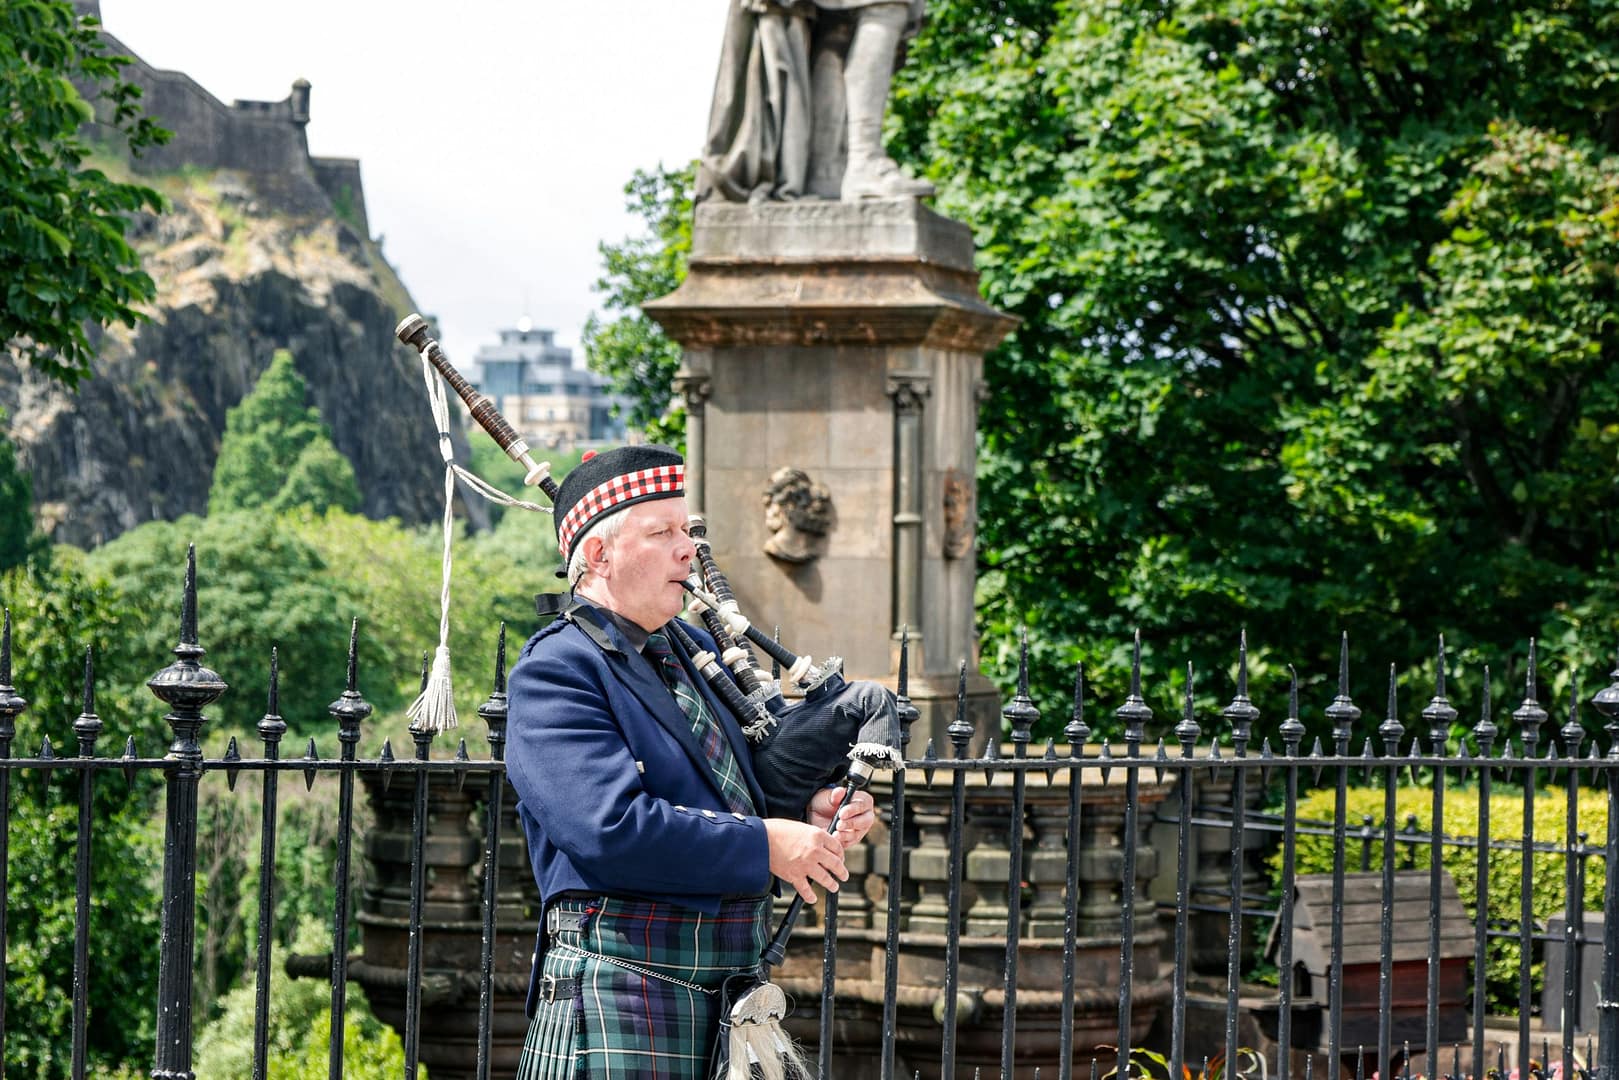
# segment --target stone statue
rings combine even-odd
[[[933,194],[933,185],[906,176],[881,147],[881,126],[893,73],[905,42],[918,29],[926,0],[725,0],[731,4],[697,184],[697,200],[715,197],[728,201],[791,200],[811,196],[852,201],[867,198],[919,197]]]
[[[822,555],[826,537],[836,522],[829,491],[822,485],[814,483],[804,471],[793,467],[782,467],[772,475],[763,495],[766,528],[771,534],[762,548],[773,559],[792,564],[806,564]]]

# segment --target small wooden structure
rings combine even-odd
[[[1343,910],[1343,999],[1340,1050],[1347,1063],[1365,1052],[1375,1057],[1379,1036],[1379,981],[1382,953],[1383,874],[1374,872],[1345,874]],[[1394,874],[1392,935],[1391,1046],[1398,1051],[1408,1044],[1413,1052],[1426,1050],[1430,931],[1430,871],[1425,869],[1400,871]],[[1296,1015],[1294,1030],[1314,1044],[1297,1047],[1321,1053],[1329,1052],[1328,1000],[1332,937],[1332,879],[1330,875],[1301,875],[1293,887],[1293,1001]],[[1468,966],[1474,952],[1474,926],[1462,905],[1453,878],[1446,871],[1440,875],[1438,1033],[1441,1046],[1467,1038]],[[1266,955],[1273,963],[1280,959],[1280,922],[1273,924]],[[1387,1062],[1372,1062],[1365,1070],[1368,1076],[1376,1069],[1389,1076]]]

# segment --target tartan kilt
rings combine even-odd
[[[727,901],[714,916],[669,903],[604,897],[556,902],[550,908],[561,911],[559,928],[550,934],[541,974],[574,981],[575,991],[548,1003],[542,996],[528,1030],[516,1080],[705,1080],[719,1028],[719,991],[728,976],[755,968],[770,935],[768,898]],[[622,965],[636,967],[703,988],[685,987],[666,978],[649,977]]]

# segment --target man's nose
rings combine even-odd
[[[695,545],[689,537],[683,537],[682,543],[677,546],[676,556],[679,561],[684,564],[689,564],[696,558],[696,550]]]

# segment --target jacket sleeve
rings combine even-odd
[[[772,886],[765,824],[759,818],[678,806],[645,790],[619,720],[611,713],[600,675],[590,664],[521,662],[511,676],[508,775],[522,802],[532,808],[547,837],[581,872],[607,889],[675,895],[748,895],[765,893]]]

